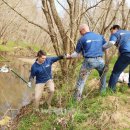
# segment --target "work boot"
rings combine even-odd
[[[81,101],[81,96],[78,96],[76,100],[79,102]]]
[[[81,95],[79,91],[79,90],[76,89],[74,95],[74,99],[79,102],[81,101]]]

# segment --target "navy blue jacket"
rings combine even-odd
[[[110,36],[110,40],[108,41],[112,41],[116,42],[117,46],[118,44],[120,54],[126,53],[130,52],[130,31],[122,30],[118,30],[118,31]]]
[[[31,71],[30,78],[28,79],[32,80],[30,79],[36,77],[36,84],[41,83],[45,83],[50,79],[52,79],[52,64],[57,61],[64,58],[62,57],[64,56],[60,56],[58,57],[47,57],[45,61],[43,62],[45,63],[39,64],[38,63],[36,60],[35,62],[32,66],[31,69]]]
[[[101,56],[102,58],[103,54],[103,50],[102,48],[103,46],[106,42],[103,36],[95,33],[93,32],[88,32],[82,36],[78,41],[76,48],[76,52],[78,53],[82,52],[82,54],[85,58],[94,57],[99,57]]]

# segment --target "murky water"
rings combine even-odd
[[[12,110],[11,112],[13,113],[9,113],[7,114],[12,114],[11,116],[17,115],[16,114],[18,109],[25,105],[29,103],[32,98],[32,95],[34,87],[32,88],[28,88],[26,83],[25,83],[19,78],[14,74],[11,72],[7,73],[0,73],[0,117],[2,117],[7,111],[7,110],[11,109]],[[29,69],[30,71],[31,64],[30,64],[26,62],[28,61],[24,62],[20,59],[13,59],[13,62],[9,63],[0,63],[0,67],[5,64],[9,65],[10,63],[10,68],[12,68],[14,70],[22,77],[26,80],[28,81],[29,73],[30,75]]]

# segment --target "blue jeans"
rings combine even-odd
[[[83,63],[81,67],[78,79],[76,85],[76,89],[75,98],[80,97],[81,97],[84,87],[85,83],[88,78],[90,74],[92,69],[96,69],[98,71],[100,78],[101,76],[100,80],[101,84],[100,88],[100,92],[102,92],[106,90],[106,73],[104,71],[104,65],[105,67],[104,60],[100,57],[96,57],[98,58],[86,58]]]
[[[112,73],[110,77],[109,84],[108,86],[114,91],[116,90],[116,84],[120,75],[123,71],[130,63],[130,53],[125,53],[127,54],[123,53],[125,54],[121,54],[117,60],[114,66]]]

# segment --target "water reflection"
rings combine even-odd
[[[32,88],[28,88],[26,84],[19,78],[14,74],[11,72],[7,73],[0,73],[0,116],[4,116],[2,115],[9,109],[19,109],[20,107],[29,103],[31,99],[33,90]],[[23,61],[17,59],[13,60],[15,59],[12,60],[16,62],[14,62],[10,63],[10,67],[16,71],[22,77],[27,80],[28,80],[30,67],[31,67],[31,64],[23,62]],[[1,63],[0,66],[4,65],[6,63]],[[7,64],[8,66],[8,63]]]

